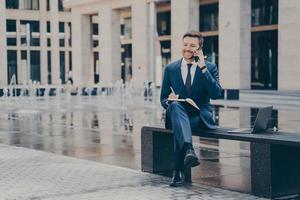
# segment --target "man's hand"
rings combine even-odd
[[[173,101],[171,100],[175,100],[179,98],[179,95],[177,95],[173,92],[171,92],[168,97],[168,100]]]
[[[196,62],[194,63],[198,65],[198,67],[203,68],[201,67],[205,66],[205,59],[204,61],[205,58],[203,54],[203,51],[201,50],[197,50],[194,52],[194,56],[199,58],[199,59],[197,63]]]

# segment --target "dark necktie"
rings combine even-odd
[[[185,86],[188,96],[192,95],[191,94],[191,71],[190,73],[192,65],[193,64],[187,64],[188,70],[188,71],[186,79]]]

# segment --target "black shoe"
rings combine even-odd
[[[170,185],[172,187],[176,187],[183,186],[185,183],[185,178],[183,172],[174,170],[173,173],[173,174]]]
[[[200,163],[198,158],[195,153],[193,149],[187,149],[186,154],[184,160],[184,166],[187,167],[191,167],[189,168],[193,167],[198,166]]]

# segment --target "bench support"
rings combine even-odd
[[[269,144],[257,143],[251,142],[251,180],[252,194],[259,196],[270,198],[295,194],[300,194],[300,161],[299,157],[300,153],[300,147],[275,144]],[[142,171],[159,174],[170,174],[173,168],[174,163],[173,152],[173,135],[171,131],[163,129],[154,128],[153,131],[150,127],[142,130],[141,137],[141,162]],[[191,170],[190,168],[185,171],[186,180],[191,182]]]
[[[251,143],[251,180],[252,192],[254,195],[266,197],[271,198],[280,196],[284,196],[294,194],[300,194],[300,161],[299,157],[300,153],[300,148],[298,147],[279,145],[264,144],[258,143]]]
[[[164,133],[146,130],[142,131],[141,142],[142,171],[147,172],[158,174],[171,175],[174,165],[174,141],[172,132]],[[185,182],[191,182],[191,168],[187,168],[184,172],[185,176]]]

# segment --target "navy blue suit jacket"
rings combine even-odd
[[[206,66],[208,70],[204,73],[202,73],[200,68],[197,66],[192,85],[192,89],[191,96],[189,97],[186,91],[184,83],[182,78],[181,71],[181,65],[182,59],[181,59],[167,65],[164,71],[164,75],[162,85],[160,98],[161,104],[166,110],[169,104],[168,97],[171,92],[170,86],[172,87],[175,93],[179,95],[179,98],[190,98],[195,102],[200,109],[200,113],[199,114],[204,123],[209,129],[213,129],[217,128],[213,118],[213,108],[210,103],[210,99],[218,99],[221,95],[222,89],[219,80],[218,70],[216,65],[207,61],[205,61]]]

